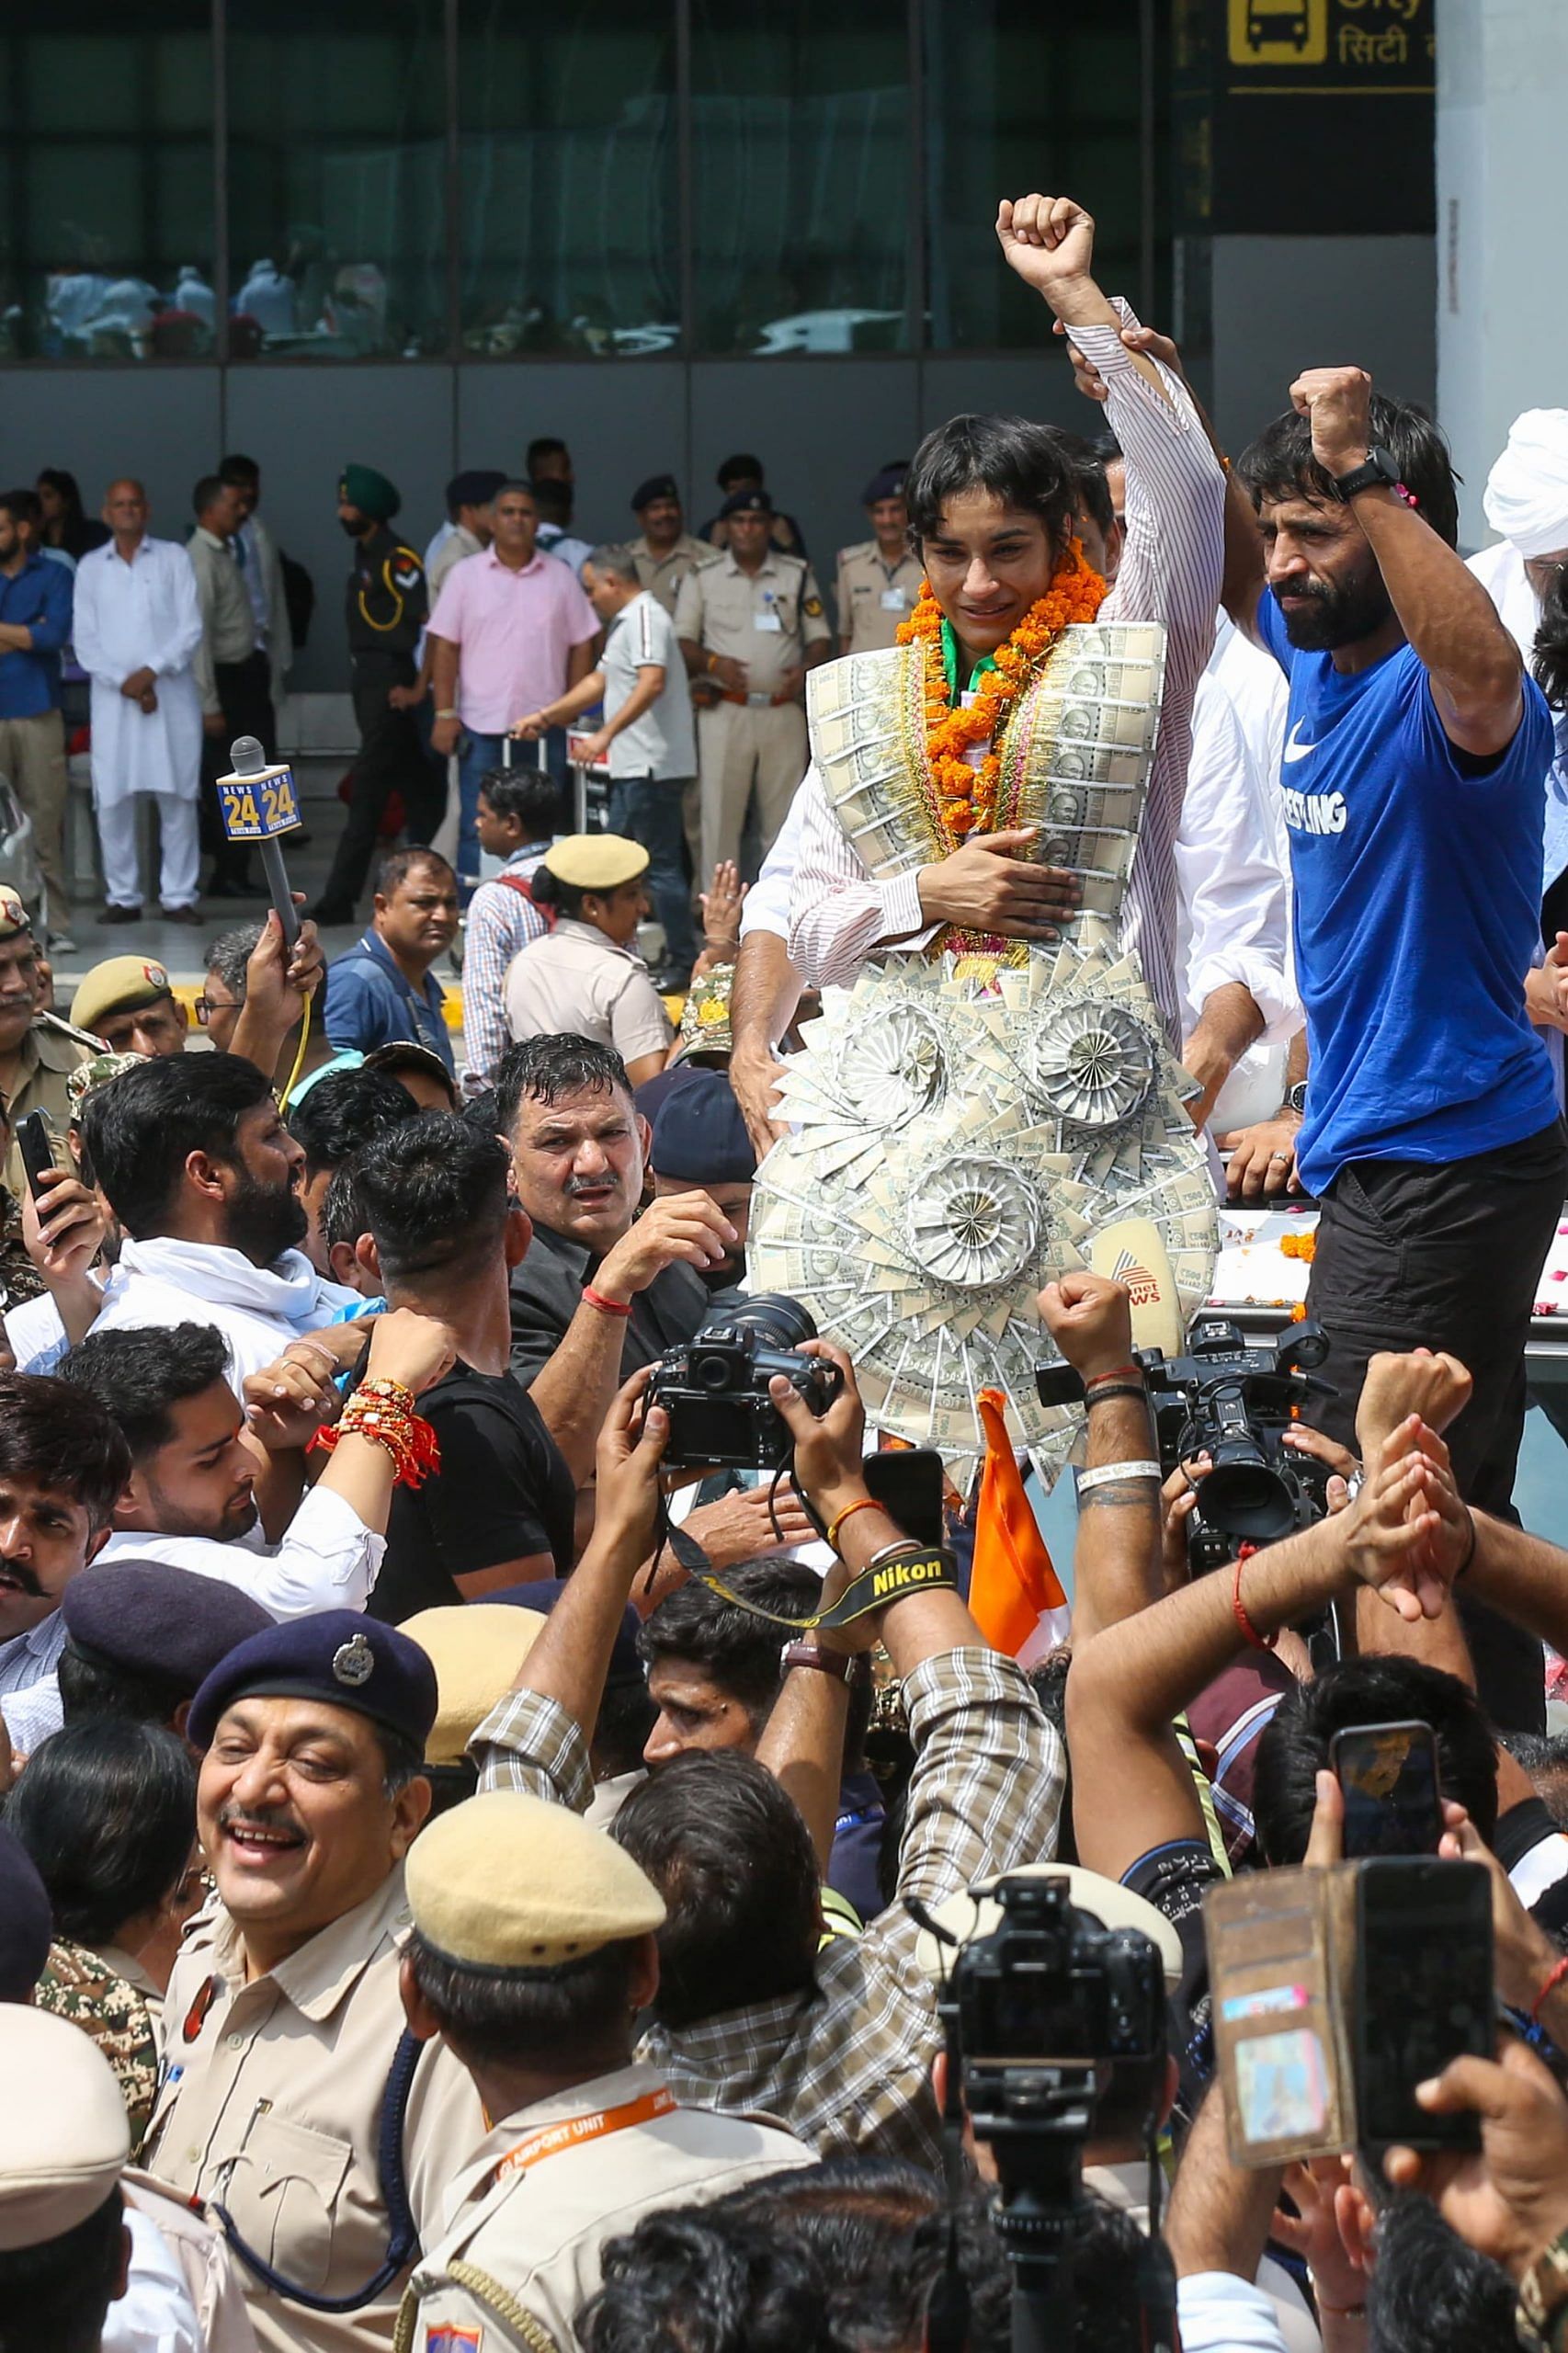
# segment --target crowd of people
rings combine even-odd
[[[866,486],[870,539],[838,558],[835,636],[798,531],[741,455],[699,538],[668,476],[641,484],[625,543],[574,542],[565,445],[536,442],[524,476],[458,476],[437,545],[405,545],[393,485],[358,464],[340,482],[360,754],[326,892],[291,939],[273,910],[210,945],[192,1024],[167,967],[132,949],[92,967],[57,1012],[62,647],[91,679],[95,791],[110,911],[136,922],[134,797],[158,798],[165,914],[254,892],[210,793],[233,733],[270,733],[289,644],[282,567],[242,457],[199,483],[189,545],[151,539],[140,485],[113,484],[99,540],[27,491],[0,495],[0,762],[36,826],[41,895],[0,889],[4,1336],[0,1407],[0,2345],[74,2352],[976,2353],[1021,2343],[1115,2353],[1470,2353],[1568,2343],[1568,1753],[1546,1710],[1547,1651],[1568,1654],[1568,1553],[1522,1529],[1512,1502],[1533,1287],[1568,1190],[1559,1037],[1568,1019],[1568,410],[1522,416],[1486,490],[1499,546],[1461,561],[1453,473],[1435,424],[1349,366],[1308,369],[1234,464],[1221,453],[1172,344],[1097,286],[1091,217],[1063,197],[1002,205],[1000,250],[1066,342],[1090,429],[960,416]],[[976,1573],[984,1490],[914,1509],[837,1338],[803,1343],[822,1379],[766,1381],[779,1475],[687,1452],[664,1375],[703,1332],[744,1324],[754,1182],[788,1122],[778,1087],[816,998],[882,959],[978,942],[999,968],[1070,936],[1088,881],[1002,809],[1013,704],[1072,609],[1165,632],[1160,722],[1119,928],[1210,1141],[1216,1194],[1319,1204],[1310,1295],[1327,1388],[1287,1436],[1323,1499],[1291,1535],[1191,1567],[1210,1454],[1163,1461],[1129,1283],[1074,1266],[1031,1310],[1084,1395],[1066,1641],[1008,1645]],[[1308,1914],[1355,1847],[1338,1741],[1428,1734],[1431,1871],[1477,1874],[1493,1927],[1483,2036],[1403,2079],[1405,2133],[1350,2130],[1301,2048],[1302,1984],[1257,1996],[1284,2018],[1243,2077],[1206,1918],[1233,1881]],[[903,625],[930,645],[908,750],[946,829],[947,852],[892,874],[847,837],[809,676],[892,649]],[[610,790],[604,830],[572,830],[556,750],[580,722]],[[1104,1933],[1149,2000],[1095,2008]],[[353,915],[375,867],[368,928],[328,965],[319,924]],[[461,933],[461,1029],[437,971]],[[405,840],[377,848],[395,790]]]

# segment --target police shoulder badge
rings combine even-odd
[[[335,1650],[332,1662],[332,1672],[335,1680],[352,1688],[359,1688],[369,1679],[374,1670],[374,1653],[363,1633],[358,1633]]]

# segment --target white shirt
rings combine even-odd
[[[1201,2273],[1179,2279],[1177,2285],[1177,2315],[1182,2353],[1289,2353],[1273,2302],[1261,2290],[1230,2273]]]
[[[100,1563],[162,1562],[242,1589],[279,1621],[330,1609],[363,1610],[384,1557],[387,1540],[368,1529],[349,1505],[333,1490],[317,1487],[307,1493],[280,1543],[270,1546],[259,1527],[231,1541],[137,1531],[116,1531],[96,1557]],[[64,1627],[57,1611],[44,1625],[55,1629],[54,1659],[47,1672],[0,1705],[17,1753],[30,1755],[41,1740],[63,1726],[57,1667]]]
[[[299,1250],[288,1250],[269,1267],[258,1267],[236,1249],[160,1237],[125,1243],[105,1291],[105,1304],[92,1329],[96,1331],[195,1322],[217,1326],[227,1339],[234,1386],[273,1361],[293,1339],[331,1321],[338,1309],[357,1300],[354,1290],[324,1280]]]
[[[1525,561],[1510,541],[1504,540],[1467,559],[1468,567],[1487,590],[1504,623],[1517,642],[1528,667],[1532,656],[1540,618],[1540,603],[1525,568]]]
[[[754,932],[767,932],[788,942],[790,931],[790,904],[794,877],[799,864],[811,795],[809,777],[797,790],[784,822],[764,862],[759,875],[743,902],[740,933],[743,941]]]
[[[642,668],[657,665],[664,668],[665,683],[655,701],[611,741],[608,756],[611,780],[652,776],[661,781],[689,780],[697,772],[695,735],[689,688],[674,620],[653,593],[645,590],[634,597],[611,622],[599,663],[605,677],[605,711],[612,719],[631,697]]]
[[[82,557],[76,571],[73,620],[74,657],[92,681],[91,718],[94,793],[98,801],[117,802],[135,793],[157,793],[194,800],[198,790],[202,732],[200,698],[190,666],[204,632],[195,573],[183,546],[144,536],[128,563],[111,541]],[[124,680],[143,666],[153,670],[156,709],[149,714],[119,692]]]
[[[127,2202],[123,2218],[132,2241],[126,2294],[110,2305],[101,2342],[102,2353],[205,2353],[205,2337],[176,2256],[151,2219]]]

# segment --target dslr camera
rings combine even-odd
[[[1312,1458],[1297,1456],[1280,1443],[1298,1410],[1314,1396],[1335,1396],[1338,1392],[1311,1370],[1327,1355],[1328,1342],[1321,1328],[1308,1322],[1291,1325],[1269,1347],[1249,1347],[1240,1327],[1227,1319],[1210,1316],[1195,1326],[1186,1357],[1168,1358],[1157,1348],[1132,1351],[1142,1369],[1154,1417],[1163,1475],[1166,1477],[1185,1460],[1206,1451],[1214,1466],[1198,1486],[1198,1504],[1188,1521],[1188,1558],[1194,1574],[1233,1563],[1242,1548],[1271,1544],[1322,1518],[1326,1511],[1327,1468]],[[1042,1404],[1050,1406],[1082,1402],[1084,1383],[1070,1365],[1059,1363],[1036,1368],[1036,1385]]]
[[[1003,1877],[992,1890],[1003,1916],[991,1934],[967,1941],[958,1952],[941,2000],[944,2020],[960,2059],[963,2092],[975,2134],[993,2151],[1002,2190],[992,2216],[1013,2274],[1014,2344],[1049,2348],[1071,2343],[1074,2313],[1073,2250],[1084,2215],[1083,2153],[1092,2135],[1107,2065],[1114,2067],[1117,2109],[1136,2111],[1152,2148],[1165,2074],[1167,2010],[1161,1952],[1148,1938],[1132,1928],[1109,1929],[1074,1904],[1066,1877]],[[1152,2272],[1139,2280],[1145,2302],[1174,2303],[1174,2275],[1165,2278],[1163,2249],[1155,2249]],[[1156,2331],[1146,2342],[1169,2342]]]
[[[1271,1347],[1249,1347],[1236,1324],[1217,1317],[1201,1324],[1189,1339],[1189,1356],[1166,1359],[1159,1350],[1138,1351],[1153,1407],[1162,1469],[1167,1477],[1182,1461],[1205,1451],[1214,1466],[1199,1484],[1197,1505],[1188,1523],[1188,1558],[1194,1574],[1232,1563],[1243,1546],[1270,1545],[1324,1517],[1327,1468],[1312,1458],[1295,1455],[1280,1443],[1300,1408],[1313,1397],[1338,1393],[1310,1370],[1327,1355],[1328,1343],[1320,1327],[1308,1323],[1290,1326]]]
[[[714,1465],[776,1471],[791,1458],[792,1440],[767,1392],[772,1378],[783,1374],[818,1417],[826,1412],[843,1383],[836,1365],[799,1352],[799,1343],[817,1336],[813,1319],[801,1302],[781,1293],[749,1296],[701,1328],[687,1345],[667,1352],[653,1367],[644,1403],[663,1407],[670,1415],[670,1432],[662,1461],[667,1469]]]

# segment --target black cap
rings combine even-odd
[[[631,494],[631,505],[633,512],[640,512],[656,500],[665,499],[679,500],[679,492],[674,476],[668,472],[646,478]]]
[[[449,479],[446,488],[445,500],[449,514],[464,506],[483,506],[492,502],[507,478],[502,472],[494,470],[467,470]]]
[[[53,1933],[51,1906],[43,1881],[30,1856],[14,1833],[0,1824],[0,2003],[22,2003],[29,1997],[47,1961]]]
[[[756,1174],[756,1153],[729,1077],[722,1071],[698,1070],[688,1083],[671,1091],[660,1104],[653,1126],[649,1162],[657,1176],[695,1185],[749,1182]]]
[[[770,495],[765,489],[749,488],[733,493],[723,501],[720,512],[721,519],[726,519],[740,512],[756,512],[772,516],[775,511]]]
[[[88,1567],[67,1584],[59,1605],[69,1647],[84,1658],[165,1682],[187,1697],[193,1695],[233,1649],[274,1626],[272,1615],[241,1587],[160,1561],[119,1560]]]
[[[884,465],[869,482],[861,494],[861,503],[868,506],[885,499],[903,495],[909,467],[908,460],[897,460]]]
[[[187,1719],[187,1734],[194,1746],[207,1747],[226,1708],[243,1698],[266,1696],[314,1699],[359,1713],[410,1741],[422,1756],[437,1709],[436,1671],[424,1650],[396,1629],[346,1609],[324,1611],[269,1628],[233,1650],[199,1688]]]

